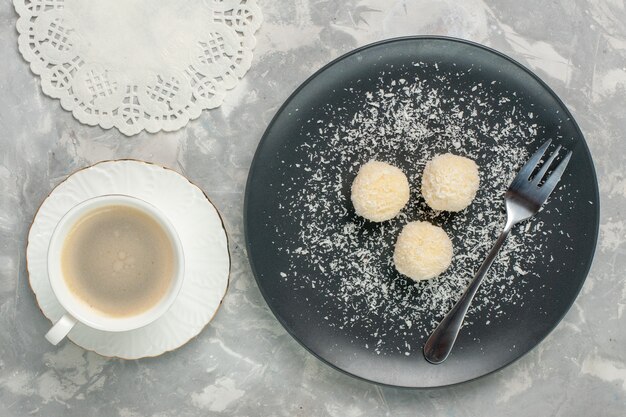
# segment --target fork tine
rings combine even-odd
[[[516,188],[522,184],[528,181],[532,173],[538,164],[552,140],[548,139],[532,156],[522,167],[513,181],[510,188]]]
[[[568,164],[572,154],[572,151],[569,151],[563,159],[547,179],[542,187],[539,188],[541,197],[543,200],[542,204],[546,201],[548,197],[553,191],[560,180]]]
[[[542,167],[538,173],[535,176],[532,181],[533,184],[538,185],[543,177],[544,177],[549,168],[556,157],[557,157],[558,153],[562,147],[563,146],[559,145],[549,158],[547,161],[545,161]]]

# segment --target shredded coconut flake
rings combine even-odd
[[[295,166],[299,175],[305,179],[305,186],[294,192],[291,186],[280,185],[277,200],[281,202],[281,216],[296,220],[299,231],[296,237],[277,228],[277,233],[285,237],[279,249],[293,261],[291,269],[280,276],[292,282],[294,290],[313,287],[323,295],[323,303],[317,308],[325,314],[325,323],[338,329],[358,327],[359,333],[367,335],[355,341],[379,354],[399,351],[409,355],[410,343],[416,344],[416,336],[425,337],[460,296],[487,253],[504,224],[505,217],[503,195],[514,176],[529,156],[527,148],[542,131],[532,112],[525,114],[516,109],[516,96],[502,96],[490,87],[495,83],[470,85],[461,90],[453,80],[464,77],[462,72],[445,73],[435,65],[427,69],[437,73],[434,77],[412,79],[408,77],[395,81],[379,79],[370,91],[352,93],[351,102],[362,103],[362,109],[348,115],[342,106],[326,107],[326,118],[307,122],[318,126],[316,135],[309,135],[296,151],[303,157]],[[533,221],[514,229],[487,276],[468,314],[469,324],[479,318],[487,326],[504,313],[502,304],[522,302],[526,281],[538,278],[529,275],[533,265],[543,260],[539,247],[552,230],[545,231],[542,222]],[[411,199],[399,216],[390,221],[374,225],[355,215],[350,203],[350,185],[360,166],[372,159],[385,161],[403,168],[411,185]],[[436,279],[415,283],[397,273],[393,265],[393,245],[403,226],[412,220],[426,220],[443,227],[454,242],[454,255],[451,267]],[[472,158],[479,166],[481,186],[472,205],[460,213],[435,212],[426,205],[419,192],[422,171],[426,162],[435,155],[450,152]],[[307,273],[294,266],[303,262],[310,266]],[[416,62],[416,66],[426,70],[426,64]],[[405,344],[398,343],[397,338],[405,339]],[[338,312],[330,316],[326,311]],[[386,343],[393,336],[395,342]]]

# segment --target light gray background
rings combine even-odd
[[[208,111],[179,132],[125,137],[116,131],[82,126],[54,100],[43,95],[38,82],[17,51],[16,15],[8,0],[0,4],[0,263],[0,417],[35,416],[177,417],[219,415],[248,416],[500,416],[626,416],[626,220],[624,213],[626,199],[626,10],[624,0],[445,1],[335,0],[261,0],[265,21],[257,36],[258,44],[251,70],[218,110]],[[266,126],[282,102],[312,72],[342,53],[375,40],[406,34],[443,34],[472,39],[505,52],[537,72],[562,98],[574,114],[587,139],[596,164],[602,198],[600,239],[593,267],[578,300],[558,328],[534,351],[507,369],[477,381],[447,389],[420,391],[385,388],[354,379],[324,365],[293,341],[269,312],[254,282],[243,247],[242,212],[244,185],[253,153]],[[233,265],[230,289],[215,320],[200,336],[176,351],[154,359],[127,361],[106,359],[68,343],[53,348],[42,337],[50,325],[37,308],[26,280],[25,242],[29,225],[41,200],[70,172],[98,161],[116,158],[136,158],[156,162],[182,172],[207,192],[224,215],[231,242]]]

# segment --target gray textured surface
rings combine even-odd
[[[468,416],[472,415],[543,416],[625,416],[626,402],[626,219],[623,212],[626,196],[626,7],[621,0],[499,1],[408,1],[366,0],[362,1],[262,0],[265,22],[259,33],[252,69],[219,109],[207,112],[179,132],[125,138],[118,131],[83,126],[40,91],[39,83],[17,51],[14,12],[8,0],[0,4],[0,46],[4,56],[0,63],[0,160],[0,416],[92,416],[121,417],[226,415],[243,416]],[[477,381],[452,388],[419,392],[380,387],[340,374],[316,360],[287,335],[265,305],[254,282],[243,248],[242,205],[247,171],[260,136],[280,104],[298,84],[326,62],[355,47],[394,35],[426,33],[458,36],[481,42],[507,53],[536,71],[563,99],[577,119],[589,143],[595,161],[601,189],[601,233],[595,261],[583,291],[564,321],[537,349],[507,369]],[[216,319],[199,337],[177,351],[152,359],[133,361],[109,360],[67,343],[55,348],[42,338],[50,323],[40,314],[28,285],[25,267],[25,238],[36,208],[49,191],[70,172],[100,160],[124,157],[144,159],[175,168],[203,188],[224,214],[234,256],[230,290]]]

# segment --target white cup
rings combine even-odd
[[[156,320],[168,310],[175,300],[183,283],[184,273],[184,258],[182,245],[176,231],[164,214],[151,204],[135,197],[123,195],[104,195],[84,201],[70,209],[62,218],[55,228],[49,245],[47,259],[49,280],[54,294],[66,312],[52,327],[45,336],[48,341],[56,345],[61,341],[78,322],[95,329],[112,332],[119,332],[133,330],[147,325]],[[117,206],[121,205],[138,209],[156,221],[166,233],[172,245],[175,263],[174,268],[174,275],[169,289],[159,302],[149,309],[137,315],[118,317],[108,316],[94,309],[69,289],[63,275],[61,265],[61,254],[66,237],[78,220],[91,211],[113,205]]]

